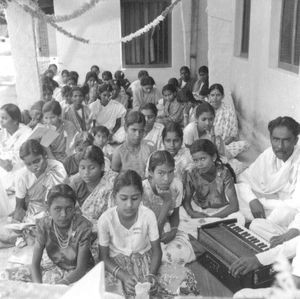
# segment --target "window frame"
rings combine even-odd
[[[283,28],[282,24],[283,20],[284,2],[284,0],[283,0],[281,8],[280,21],[279,43],[278,60],[278,67],[285,70],[295,73],[299,73],[299,65],[295,65],[293,62],[294,62],[295,44],[296,35],[297,15],[297,11],[298,7],[300,4],[299,0],[294,0],[293,22],[292,42],[291,51],[291,58],[292,62],[291,63],[280,61],[281,51],[281,44],[283,37],[283,33],[282,35]]]
[[[149,35],[151,31],[145,33],[145,51],[145,59],[146,63],[144,64],[126,64],[126,58],[125,49],[126,43],[122,43],[121,47],[122,65],[123,68],[133,68],[131,69],[140,68],[168,68],[172,66],[172,15],[171,13],[167,15],[168,29],[168,40],[167,38],[168,46],[168,63],[149,64]],[[124,21],[123,11],[121,5],[121,1],[123,0],[120,0],[120,4],[121,18],[120,17],[121,33],[123,30],[123,19]],[[153,21],[154,20],[146,20],[146,24],[147,24]],[[159,2],[159,0],[158,0],[154,2]]]
[[[250,29],[251,11],[251,0],[243,0],[242,9],[242,17],[241,30],[240,49],[239,53],[240,52],[239,56],[244,58],[248,58],[249,56],[250,37]],[[244,36],[246,24],[248,26],[248,30],[247,28],[248,34],[247,32],[248,36],[247,43],[248,43],[247,48],[247,52],[243,51],[243,43],[245,40],[245,36]],[[248,1],[249,7],[249,22],[246,22],[246,1]]]

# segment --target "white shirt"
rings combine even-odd
[[[183,143],[186,145],[190,145],[195,141],[199,139],[199,136],[197,127],[197,123],[196,122],[192,122],[188,124],[184,129]]]
[[[297,276],[300,276],[300,236],[298,236],[282,244],[268,250],[267,251],[256,254],[256,256],[260,263],[265,266],[265,265],[269,265],[273,264],[280,255],[285,257],[288,259],[294,258],[293,261],[292,265],[293,269],[293,274]]]
[[[96,125],[101,125],[107,127],[109,131],[112,131],[116,124],[116,120],[123,117],[126,113],[126,109],[123,105],[118,102],[114,100],[110,100],[108,104],[106,106],[102,106],[99,100],[96,100],[96,101],[90,104],[89,107],[91,111],[91,118],[96,121]]]
[[[159,233],[156,218],[153,212],[145,206],[140,205],[136,222],[128,229],[123,226],[120,222],[116,207],[110,208],[102,214],[97,224],[99,241],[100,246],[110,247],[110,257],[114,257],[120,254],[128,256],[134,253],[138,253],[143,254],[152,248],[150,243],[159,239]]]

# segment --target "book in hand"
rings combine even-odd
[[[17,231],[22,231],[24,229],[35,226],[36,224],[34,222],[26,223],[22,223],[18,222],[20,223],[12,223],[6,224],[3,226],[7,229]]]
[[[48,125],[38,124],[33,130],[32,134],[28,137],[28,141],[30,139],[36,139],[40,140],[40,144],[45,147],[48,147],[59,135],[59,134],[54,126]]]

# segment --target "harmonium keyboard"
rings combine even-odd
[[[230,219],[216,222],[204,225],[198,228],[198,240],[196,241],[200,246],[202,253],[198,259],[201,265],[205,267],[210,272],[227,287],[232,291],[235,292],[243,288],[259,288],[268,287],[272,284],[274,277],[274,272],[271,266],[263,266],[256,270],[250,272],[245,275],[240,275],[234,278],[229,272],[229,268],[233,262],[241,257],[248,256],[253,256],[260,252],[266,251],[270,246],[268,242],[246,228],[236,224],[236,219]]]

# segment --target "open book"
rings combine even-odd
[[[35,224],[34,222],[28,223],[28,222],[26,223],[12,223],[6,224],[3,226],[7,229],[18,231],[20,231],[26,228],[28,228],[36,225]]]
[[[48,125],[39,124],[33,129],[32,134],[28,137],[28,141],[30,139],[36,139],[40,140],[40,144],[45,147],[48,147],[59,135],[59,134],[54,126]]]

